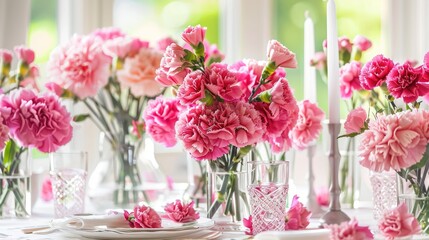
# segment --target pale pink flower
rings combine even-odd
[[[310,61],[310,65],[316,67],[316,69],[320,69],[318,70],[324,69],[327,63],[327,59],[326,54],[325,52],[316,52],[314,56]]]
[[[349,99],[352,95],[354,90],[360,90],[362,89],[359,78],[361,67],[361,63],[356,61],[350,61],[352,62],[346,64],[340,68],[340,87],[341,97],[347,99]]]
[[[29,70],[28,75],[20,82],[20,86],[23,87],[32,89],[38,92],[40,92],[40,90],[37,84],[36,80],[39,76],[40,78],[39,68],[37,67],[38,66],[32,65]]]
[[[176,125],[177,138],[182,141],[183,144],[186,151],[190,153],[193,158],[197,160],[214,160],[228,152],[228,141],[232,139],[233,135],[233,130],[237,121],[237,116],[228,108],[223,111],[227,112],[224,114],[218,110],[218,117],[223,117],[226,119],[219,119],[218,123],[214,118],[212,109],[207,107],[206,105],[201,104],[188,109],[178,117],[179,119]],[[215,124],[223,123],[223,124],[210,131],[208,130]],[[214,140],[218,140],[215,145]]]
[[[215,62],[221,62],[225,57],[223,53],[219,50],[216,44],[209,44],[207,45],[209,46],[205,47],[206,51],[206,62],[214,61]],[[209,43],[206,41],[205,41],[205,42]]]
[[[252,215],[248,215],[250,216],[246,219],[247,218],[243,218],[243,226],[247,228],[247,232],[246,230],[245,233],[247,235],[253,235],[253,230]]]
[[[275,153],[282,153],[288,151],[292,146],[292,140],[289,135],[290,135],[290,133],[291,129],[287,128],[285,130],[281,131],[280,135],[269,135],[267,139],[271,147],[271,150]]]
[[[184,30],[182,34],[182,38],[185,42],[189,44],[193,47],[196,47],[201,42],[202,44],[205,38],[206,27],[202,27],[199,25],[198,25],[194,27],[193,26],[189,26]]]
[[[171,147],[175,145],[177,141],[175,137],[175,125],[178,119],[179,111],[179,100],[176,98],[170,99],[166,99],[162,97],[159,97],[154,100],[149,100],[148,105],[143,114],[143,118],[145,121],[146,126],[146,130],[151,136],[155,141],[163,144],[167,147]]]
[[[415,164],[420,161],[426,149],[427,139],[420,134],[420,125],[422,116],[416,112],[407,111],[389,115],[378,115],[377,119],[369,122],[369,129],[363,133],[361,142],[359,149],[360,164],[365,167],[377,172],[386,171],[393,169],[397,171],[401,169],[407,168]]]
[[[344,36],[338,38],[338,50],[340,51],[344,51],[351,52],[352,50],[352,45],[349,38],[348,38]]]
[[[20,60],[28,64],[30,64],[34,61],[35,57],[35,54],[33,50],[22,45],[20,46],[16,46],[14,49],[15,52],[19,60]]]
[[[316,197],[317,203],[321,206],[328,206],[330,202],[330,193],[327,187],[321,187],[317,189],[316,190]]]
[[[49,176],[45,178],[42,183],[41,193],[41,197],[45,202],[49,202],[50,201],[53,199],[53,195],[52,186],[51,178]]]
[[[205,97],[204,76],[202,72],[200,71],[194,71],[187,75],[184,80],[182,85],[180,86],[178,90],[177,97],[182,105],[194,104]]]
[[[54,82],[49,82],[45,84],[45,87],[50,91],[54,93],[59,97],[64,93],[64,89],[60,86]]]
[[[183,67],[183,59],[186,54],[183,48],[175,43],[170,44],[165,51],[160,63],[160,68],[156,72],[156,81],[165,86],[180,85],[183,81],[186,76],[191,70]]]
[[[7,64],[11,63],[12,59],[13,59],[12,52],[6,49],[0,49],[0,61],[1,59],[3,64]]]
[[[210,67],[206,69],[205,76],[206,77],[205,86],[210,92],[219,97],[225,101],[232,102],[237,101],[242,98],[243,92],[241,88],[240,83],[237,78],[236,74],[228,70],[228,64],[214,63]]]
[[[194,206],[194,202],[192,201],[189,203],[183,203],[179,200],[176,200],[176,201],[172,203],[168,203],[164,208],[167,217],[172,220],[176,222],[184,223],[191,222],[195,221],[200,218],[199,213],[195,211]]]
[[[364,127],[365,122],[367,118],[367,114],[365,110],[361,107],[352,110],[348,115],[344,124],[344,129],[345,127],[346,134],[356,133],[360,133]]]
[[[360,77],[359,77],[362,87],[367,90],[371,90],[376,87],[380,86],[386,81],[386,77],[394,66],[393,61],[387,58],[382,55],[377,55],[370,61],[365,64],[362,68]]]
[[[38,97],[32,90],[22,88],[13,91],[8,95],[2,97],[0,103],[0,107],[4,117],[5,124],[9,127],[11,136],[19,142],[23,147],[36,147],[38,150],[46,153],[56,151],[60,146],[64,145],[70,141],[72,137],[71,117],[64,106],[60,104],[58,97],[53,94],[48,93]]]
[[[372,46],[372,42],[367,38],[361,35],[356,35],[353,41],[353,45],[360,51],[362,51],[362,52],[367,50]]]
[[[402,98],[405,103],[408,103],[416,101],[418,97],[426,95],[429,91],[429,79],[422,78],[422,67],[414,68],[408,63],[401,65],[395,65],[387,76],[386,80],[388,89],[392,96],[396,98]]]
[[[2,116],[0,116],[0,150],[1,152],[4,148],[6,144],[6,143],[9,139],[9,129],[7,125],[5,124]]]
[[[117,57],[123,59],[128,56],[133,56],[140,51],[141,48],[148,48],[149,46],[149,42],[145,41],[143,41],[137,38],[122,37],[118,37],[110,40],[107,40],[103,45],[103,51],[108,55],[112,57]]]
[[[399,237],[411,236],[411,235],[419,233],[421,231],[421,227],[417,220],[413,215],[408,212],[408,209],[404,202],[395,208],[387,211],[379,222],[378,227],[382,235],[388,239],[391,240],[395,239]]]
[[[267,55],[270,62],[274,62],[276,67],[292,68],[296,68],[297,66],[297,62],[295,56],[296,55],[279,42],[276,40],[271,40],[268,42],[267,49]]]
[[[322,110],[314,103],[312,103],[308,100],[304,100],[298,104],[299,108],[299,112],[298,119],[295,126],[290,133],[290,138],[292,139],[293,143],[296,148],[301,150],[307,147],[311,143],[315,141],[318,137],[322,128],[322,122],[324,118],[324,114]]]
[[[304,229],[309,225],[310,221],[311,213],[302,203],[298,201],[299,197],[296,195],[294,195],[290,208],[287,212],[285,222],[286,220],[285,226],[285,230],[295,230]]]
[[[233,105],[233,112],[237,115],[238,119],[238,123],[235,127],[234,136],[231,142],[231,144],[237,147],[243,147],[255,144],[260,141],[263,135],[266,130],[264,125],[262,123],[261,118],[259,112],[255,110],[254,106],[248,103],[242,102],[238,102]]]
[[[429,116],[429,111],[427,110],[419,109],[417,113],[415,114],[419,114],[422,116],[418,119],[420,119],[420,135],[429,140],[429,120],[428,122]]]
[[[104,54],[102,50],[102,44],[101,40],[92,36],[74,36],[69,42],[56,48],[52,53],[48,62],[48,79],[65,89],[69,90],[81,99],[95,96],[101,88],[107,84],[109,76],[109,69],[111,61],[110,57]]]
[[[126,210],[124,210],[124,218],[129,222],[129,226],[132,228],[161,228],[161,218],[157,213],[156,211],[149,207],[144,205],[140,206],[138,206],[134,207],[134,211],[133,212],[129,212]]]
[[[108,27],[104,28],[98,29],[91,33],[92,36],[94,36],[98,37],[102,40],[104,41],[126,36],[126,34],[122,32],[119,28],[111,27]]]
[[[335,224],[328,225],[324,225],[324,228],[330,229],[331,233],[330,239],[333,240],[365,240],[374,239],[374,237],[370,230],[368,226],[359,226],[357,220],[353,219],[348,222],[344,222],[339,225]]]
[[[164,38],[163,38],[158,41],[157,40],[157,45],[158,49],[162,51],[166,51],[167,47],[171,45],[172,43],[176,43],[177,42],[170,37],[166,37]]]
[[[159,95],[162,92],[163,88],[155,79],[156,74],[155,73],[156,69],[159,67],[161,58],[162,58],[162,53],[157,50],[149,48],[141,48],[138,54],[132,57],[126,58],[123,68],[117,72],[118,80],[122,87],[130,89],[132,94],[137,97],[145,96],[152,97]]]

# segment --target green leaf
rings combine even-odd
[[[183,58],[185,61],[191,62],[197,59],[196,58],[196,57],[194,53],[186,49],[184,49],[185,55]]]
[[[362,133],[363,132],[353,132],[355,133],[346,134],[338,136],[337,139],[345,137],[354,137]]]
[[[76,122],[81,122],[85,120],[89,117],[91,116],[88,114],[79,114],[81,115],[77,115],[73,117],[73,121]]]
[[[8,141],[7,142],[5,148],[3,151],[3,164],[7,172],[8,172],[9,174],[10,168],[14,160],[16,151],[16,147],[15,142],[11,139]]]
[[[194,47],[196,55],[199,57],[204,57],[205,55],[205,53],[204,44],[201,42],[200,41],[196,47]]]
[[[423,168],[426,164],[429,158],[429,143],[426,147],[426,150],[422,158],[419,162],[415,164],[410,167],[409,166],[409,171],[410,171]]]

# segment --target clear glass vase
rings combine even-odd
[[[237,171],[231,171],[227,172],[222,169],[217,168],[214,164],[208,164],[207,172],[208,176],[207,191],[207,217],[213,219],[215,222],[215,229],[221,231],[239,231],[244,230],[242,226],[242,221],[243,217],[248,217],[250,213],[250,208],[248,198],[246,191],[248,186],[246,177],[247,173],[244,169]]]
[[[30,150],[27,148],[18,148],[15,143],[8,142],[6,147],[1,154],[0,193],[0,218],[25,218],[31,216],[31,169]],[[13,157],[9,159],[5,156],[5,150],[6,152],[10,143],[9,149],[15,148],[14,153],[12,153]]]
[[[188,181],[188,185],[183,195],[183,199],[186,201],[194,201],[195,204],[194,207],[200,210],[206,211],[207,203],[207,161],[197,161],[193,159],[188,153],[187,155]]]
[[[100,209],[113,208],[131,208],[140,203],[151,204],[155,204],[161,201],[167,188],[166,178],[160,169],[154,154],[154,144],[151,138],[146,138],[133,144],[128,143],[114,146],[103,140],[103,133],[100,138],[100,161],[91,175],[89,182],[89,198],[98,204],[96,204]]]
[[[392,208],[396,207],[398,202],[397,197],[397,175],[395,171],[391,171],[387,172],[370,172],[370,181],[372,186],[373,192],[373,218],[377,221],[383,216],[384,212]]]

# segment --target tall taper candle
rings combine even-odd
[[[328,99],[329,119],[329,123],[340,123],[340,103],[339,70],[339,61],[337,29],[336,13],[336,9],[334,0],[328,0],[327,7],[327,53],[328,75]]]
[[[314,66],[310,66],[310,62],[312,58],[313,58],[315,54],[314,27],[312,19],[308,16],[308,12],[306,12],[305,15],[306,18],[304,24],[304,99],[310,100],[310,101],[315,103],[317,102],[316,89],[316,70]]]

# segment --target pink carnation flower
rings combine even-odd
[[[352,50],[352,45],[349,38],[348,38],[344,36],[338,38],[338,47],[339,51],[344,51],[351,52]]]
[[[35,54],[33,50],[24,46],[20,45],[22,46],[16,46],[14,49],[15,52],[19,60],[20,60],[28,64],[30,64],[34,61],[35,57]]]
[[[247,235],[253,235],[253,230],[252,217],[250,214],[249,216],[246,220],[246,218],[243,218],[243,226],[247,228],[247,232],[246,230],[245,233]]]
[[[41,196],[42,200],[45,200],[43,201],[48,202],[52,200],[53,198],[52,184],[51,179],[50,177],[46,177],[42,183]]]
[[[177,43],[170,37],[166,37],[164,38],[163,38],[158,41],[157,42],[157,46],[159,50],[164,51],[166,50],[168,46],[169,46],[173,43]]]
[[[311,212],[306,208],[304,206],[301,202],[298,201],[299,197],[296,195],[294,195],[290,208],[286,213],[286,217],[285,230],[295,230],[304,229],[308,226],[310,222]]]
[[[321,206],[328,206],[330,202],[330,193],[327,187],[321,187],[317,189],[316,190],[316,197],[317,203]]]
[[[360,51],[362,51],[362,52],[367,50],[372,46],[372,42],[367,38],[361,35],[357,35],[354,39],[353,41],[353,45]]]
[[[402,98],[406,104],[408,103],[416,101],[418,97],[426,95],[429,91],[429,79],[422,78],[422,68],[414,68],[408,63],[401,65],[395,65],[388,75],[386,80],[388,89],[391,94],[396,98]]]
[[[161,228],[161,218],[157,213],[156,211],[149,207],[144,205],[140,206],[138,206],[134,207],[134,211],[133,212],[129,212],[126,210],[124,210],[124,218],[129,222],[129,226],[132,228]]]
[[[339,225],[335,224],[329,225],[324,225],[324,228],[330,229],[331,233],[330,239],[335,240],[365,240],[374,239],[374,237],[370,230],[368,226],[359,226],[357,220],[353,219],[348,222],[344,222]]]
[[[172,203],[168,203],[164,208],[167,217],[172,220],[176,222],[184,223],[191,222],[195,221],[200,218],[199,213],[195,211],[194,206],[193,207],[194,203],[192,200],[190,203],[186,204],[182,203],[180,200],[176,200],[176,201]]]
[[[361,63],[356,61],[352,61],[352,62],[346,64],[340,68],[340,87],[341,97],[345,99],[349,99],[352,95],[354,90],[360,90],[362,89],[359,78],[361,67]]]
[[[122,37],[124,37],[127,35],[118,28],[112,27],[107,27],[105,28],[98,29],[91,33],[92,36],[95,36],[99,38],[104,41]]]
[[[310,65],[316,67],[316,69],[323,70],[326,65],[327,61],[327,57],[325,52],[316,52],[314,56],[310,61]]]
[[[240,83],[237,78],[236,74],[228,70],[228,65],[226,64],[214,63],[210,67],[206,69],[205,76],[206,77],[205,86],[210,92],[228,102],[232,102],[237,101],[242,98],[243,92],[240,86]]]
[[[344,124],[344,129],[345,127],[346,134],[355,133],[360,133],[364,125],[367,118],[367,114],[365,110],[361,107],[352,110],[348,115]]]
[[[40,75],[39,69],[37,66],[33,65],[31,65],[27,75],[20,83],[20,87],[22,87],[32,89],[36,91],[36,92],[40,92],[40,90],[37,84],[36,79],[41,76]]]
[[[105,42],[103,46],[103,49],[106,54],[112,57],[118,57],[122,59],[123,59],[128,56],[133,56],[140,51],[141,48],[148,48],[149,46],[149,42],[140,40],[141,39],[135,38],[118,37],[113,39],[112,39]]]
[[[49,82],[45,84],[45,87],[50,91],[54,93],[59,97],[64,93],[64,89],[60,86],[54,82]]]
[[[189,44],[193,47],[196,47],[200,42],[203,43],[205,36],[206,28],[199,25],[195,26],[196,27],[189,26],[184,30],[182,34],[182,38],[185,42]]]
[[[420,225],[417,220],[413,215],[408,212],[408,209],[404,202],[397,207],[391,210],[387,211],[379,222],[378,227],[382,234],[386,239],[391,240],[395,239],[399,237],[411,236],[411,235],[419,233],[421,229]]]
[[[206,51],[206,58],[205,56],[206,62],[214,61],[215,62],[221,62],[225,57],[223,53],[219,50],[216,44],[209,44],[207,45],[209,46],[205,47]],[[205,41],[205,42],[209,43],[206,41]]]
[[[267,49],[267,55],[270,62],[274,62],[276,67],[292,68],[296,68],[297,66],[297,62],[295,56],[296,55],[279,42],[276,40],[271,40],[268,42]]]
[[[289,111],[293,109],[293,107],[297,105],[296,100],[291,89],[287,80],[287,79],[283,78],[276,82],[276,83],[270,91],[270,104],[269,108],[273,116],[276,117],[280,114],[280,109],[284,109]]]
[[[360,77],[359,77],[362,87],[367,90],[371,90],[376,87],[380,86],[386,81],[386,77],[394,66],[393,61],[388,58],[386,58],[382,55],[377,55],[370,61],[365,64],[362,68]]]
[[[204,76],[202,72],[200,71],[194,71],[187,75],[184,80],[182,85],[180,86],[178,90],[177,97],[180,101],[180,103],[184,105],[193,104],[197,103],[199,100],[204,98],[205,96]]]
[[[12,52],[6,49],[0,49],[0,60],[2,60],[3,64],[7,64],[11,63],[13,56],[12,57]]]
[[[407,111],[385,116],[383,115],[378,115],[377,119],[369,123],[369,129],[363,133],[362,140],[359,149],[360,164],[365,167],[377,172],[388,171],[392,168],[397,171],[401,169],[410,167],[420,161],[426,149],[427,139],[420,134],[421,115],[416,112]]]
[[[237,115],[238,119],[238,123],[235,127],[234,136],[232,140],[231,144],[239,148],[255,144],[260,141],[265,131],[265,125],[262,124],[262,121],[258,111],[256,111],[252,104],[241,102],[239,102],[233,105],[233,112]]]
[[[4,124],[4,121],[2,117],[0,115],[0,150],[1,152],[4,148],[6,144],[6,143],[9,139],[9,130],[8,126]]]
[[[133,57],[126,58],[123,68],[117,72],[118,80],[122,87],[130,89],[132,94],[137,97],[145,96],[152,97],[159,95],[162,92],[163,88],[155,79],[156,74],[155,73],[156,69],[160,66],[160,61],[162,57],[162,53],[157,50],[149,48],[141,48],[138,54]]]
[[[292,139],[293,143],[296,148],[301,150],[307,147],[311,143],[316,140],[319,135],[322,128],[322,122],[324,118],[324,114],[322,110],[316,104],[311,102],[307,100],[305,100],[299,103],[299,113],[297,122],[295,126],[290,133],[290,138]]]
[[[177,122],[179,113],[179,100],[175,98],[173,99],[166,99],[162,97],[159,97],[154,100],[150,100],[147,107],[144,112],[143,115],[146,125],[146,130],[151,136],[155,141],[162,143],[167,147],[171,147],[175,145],[177,141],[175,137],[175,123]]]
[[[57,47],[52,53],[47,65],[48,67],[48,76],[49,80],[56,83],[63,88],[69,90],[81,99],[95,96],[99,90],[107,84],[109,75],[109,69],[111,61],[110,57],[104,54],[102,50],[102,44],[101,40],[92,36],[74,36],[69,42],[64,45]]]
[[[72,137],[71,117],[64,106],[61,105],[57,96],[49,93],[38,97],[32,90],[22,89],[11,91],[10,95],[1,97],[0,106],[2,109],[5,123],[9,127],[11,136],[19,142],[22,146],[29,147],[35,147],[39,150],[46,153],[56,151],[60,146],[64,145],[70,141]]]
[[[160,68],[156,70],[156,81],[165,86],[180,85],[184,79],[191,70],[187,68],[183,68],[183,59],[186,55],[184,49],[175,43],[170,44],[165,51],[160,63]]]

